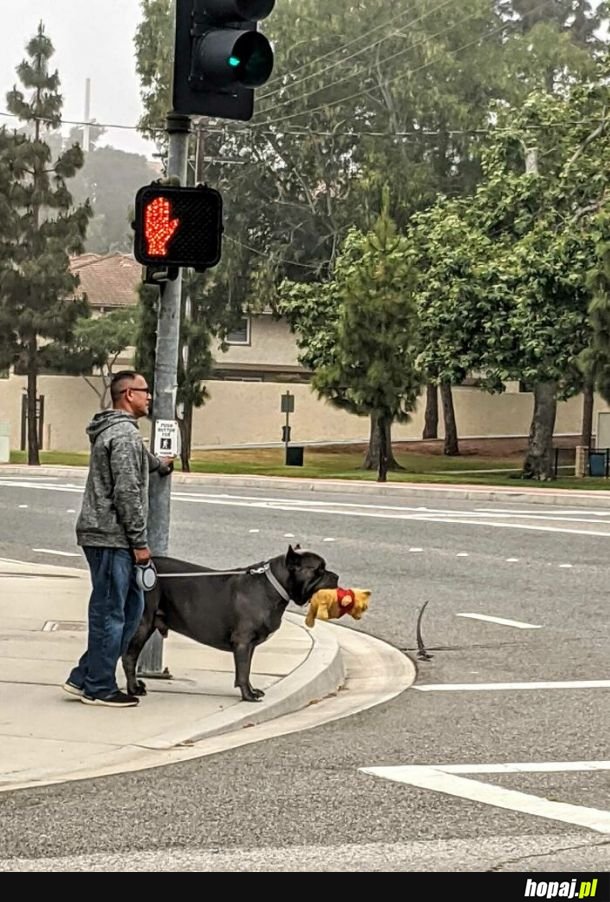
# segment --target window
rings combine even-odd
[[[250,317],[243,317],[240,321],[236,328],[229,332],[226,339],[227,344],[232,345],[250,345]]]

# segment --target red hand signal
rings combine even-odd
[[[145,233],[148,249],[148,255],[156,257],[166,257],[168,253],[168,245],[180,224],[180,220],[171,218],[172,212],[171,203],[167,198],[157,197],[145,208]]]

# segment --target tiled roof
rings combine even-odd
[[[72,258],[70,265],[71,271],[80,277],[79,295],[86,294],[90,305],[94,308],[99,307],[113,308],[135,306],[138,302],[137,290],[142,279],[142,268],[132,256],[119,253],[104,256],[88,253],[81,256]]]

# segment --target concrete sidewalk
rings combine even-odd
[[[173,634],[164,642],[164,662],[173,676],[173,680],[147,680],[149,693],[136,708],[118,710],[87,706],[59,688],[85,647],[89,579],[87,571],[35,564],[0,560],[0,791],[151,767],[210,753],[222,746],[203,748],[210,737],[233,737],[228,745],[243,744],[243,734],[255,734],[251,728],[315,706],[323,720],[334,719],[396,695],[415,680],[415,667],[395,649],[355,631],[317,622],[313,630],[306,629],[303,616],[286,613],[280,630],[254,652],[252,683],[267,692],[261,703],[244,703],[234,686],[233,657]],[[349,700],[348,710],[340,692],[346,682],[345,654],[364,670],[364,679]],[[300,728],[315,725],[309,713]],[[117,673],[120,687],[125,685],[120,664]],[[321,702],[335,700],[329,712]]]
[[[487,485],[395,482],[381,483],[369,480],[316,479],[299,477],[235,475],[175,472],[172,477],[172,485],[186,486],[236,488],[254,488],[260,490],[287,490],[297,492],[313,492],[333,494],[352,494],[385,496],[399,499],[408,495],[422,501],[456,500],[513,502],[571,507],[606,508],[610,503],[610,479],[607,490],[556,489],[550,487],[535,487],[528,483],[515,479],[515,487]],[[23,478],[44,476],[67,479],[86,479],[87,471],[85,467],[44,466],[32,467],[0,463],[0,476]]]

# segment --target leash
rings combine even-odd
[[[243,570],[236,571],[222,571],[202,572],[196,571],[192,572],[174,573],[157,573],[157,578],[160,579],[167,578],[190,577],[214,577],[243,574],[252,572],[254,571]],[[263,572],[262,571],[255,571],[256,572]]]
[[[271,571],[270,563],[266,562],[265,564],[257,568],[244,569],[233,571],[192,572],[176,573],[157,573],[157,579],[169,578],[188,577],[216,577],[234,575],[264,575],[285,602],[289,604],[292,600],[284,588]]]

